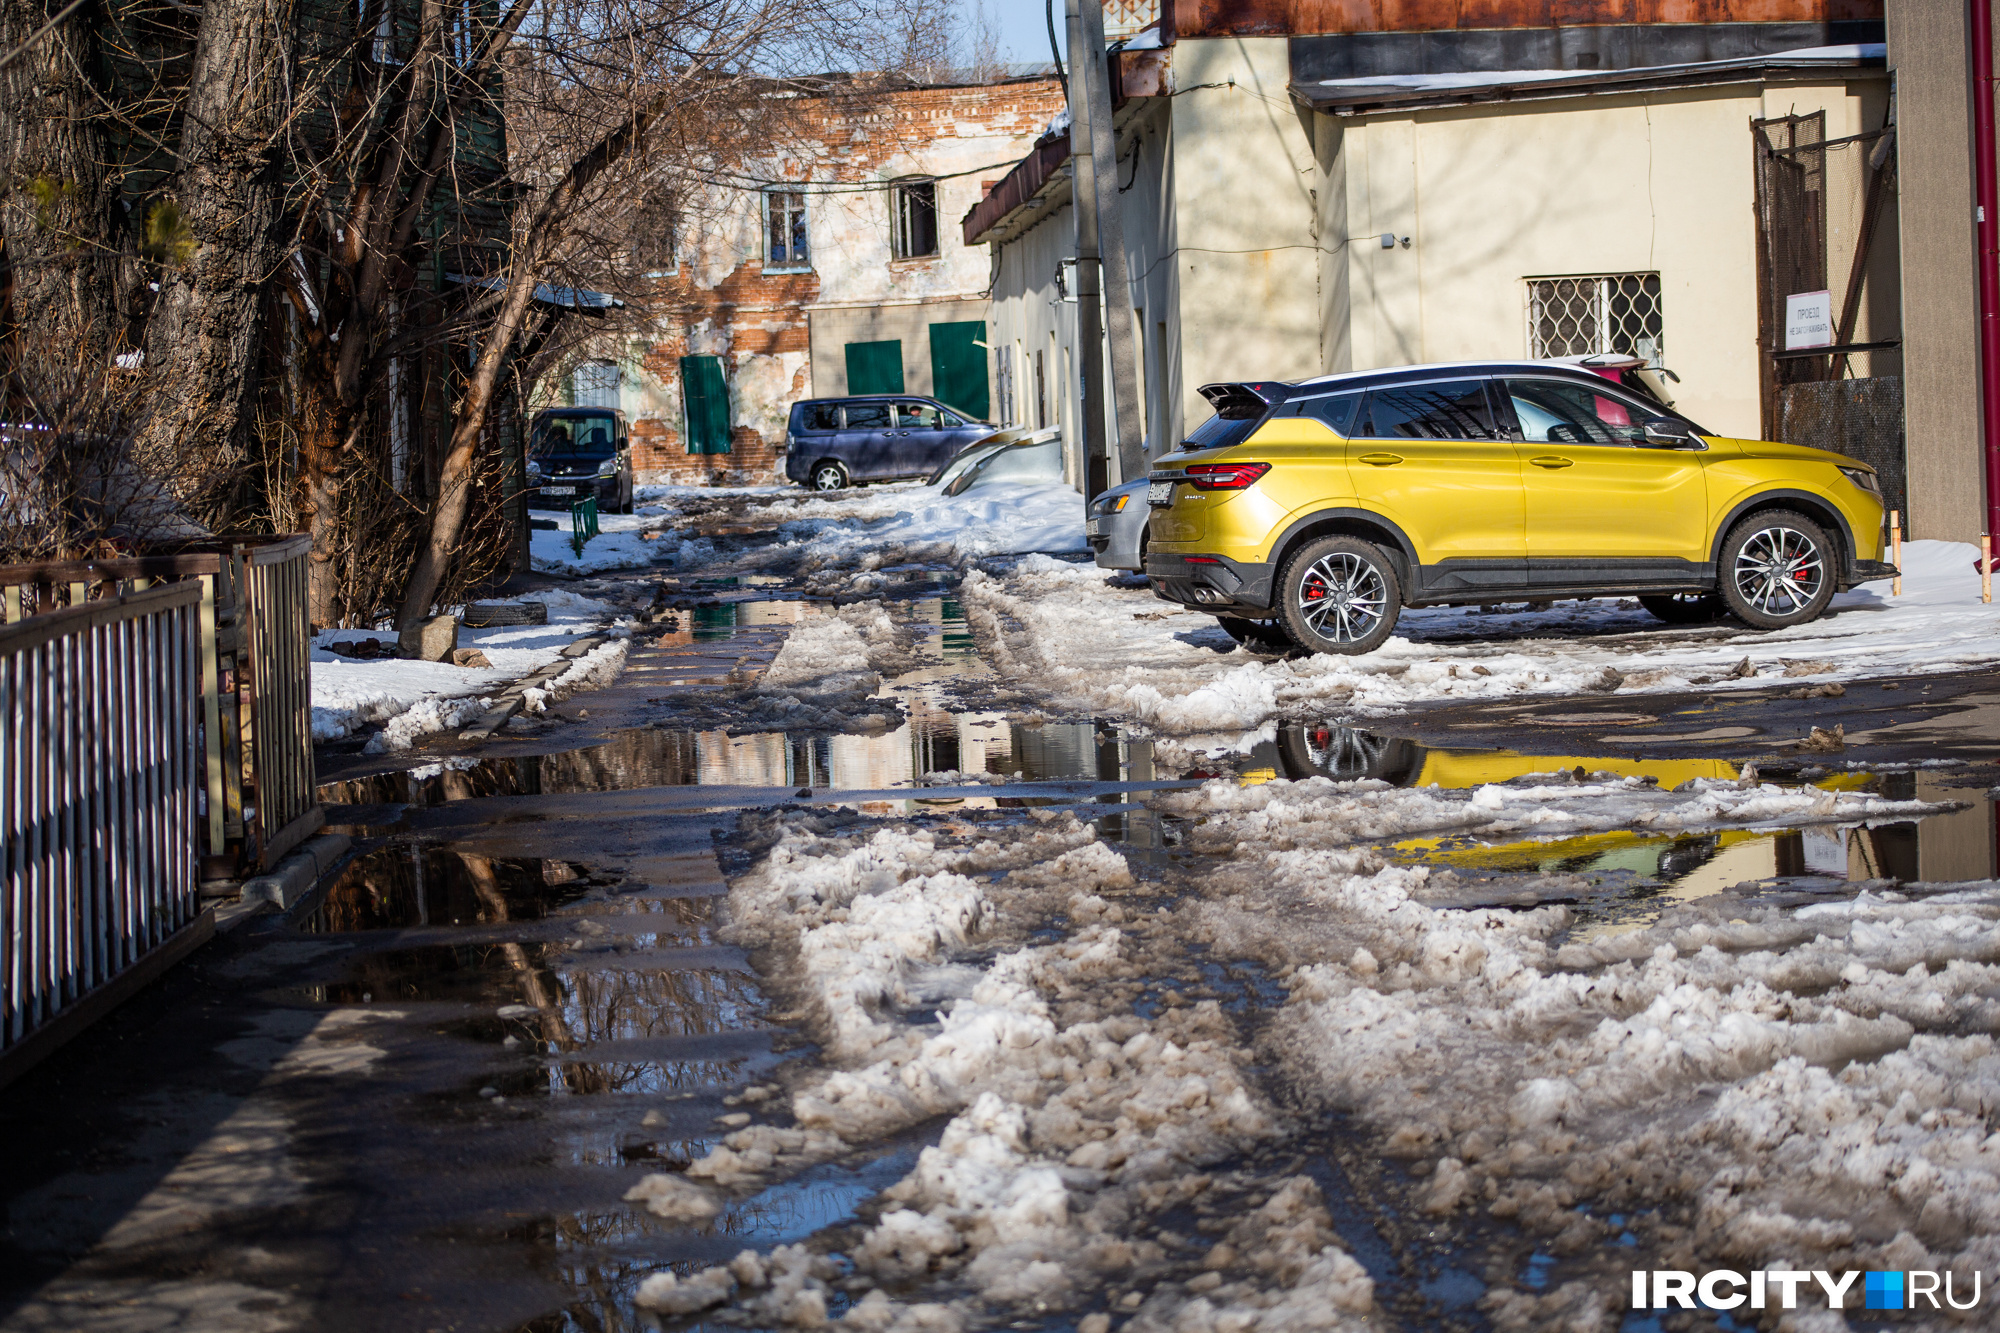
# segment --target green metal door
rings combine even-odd
[[[877,394],[899,394],[906,392],[900,339],[875,342],[846,344],[845,349],[848,395]]]
[[[984,321],[934,323],[929,326],[934,395],[938,400],[978,420],[985,420],[990,410],[988,363]]]
[[[687,429],[687,452],[691,454],[725,454],[730,452],[730,416],[728,391],[719,358],[714,356],[684,356],[679,362],[683,387]]]

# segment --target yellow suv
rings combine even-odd
[[[1307,381],[1216,384],[1200,390],[1217,412],[1151,471],[1145,571],[1157,596],[1214,613],[1238,640],[1342,654],[1368,653],[1390,636],[1402,607],[1631,594],[1666,621],[1692,621],[1725,611],[1752,628],[1775,629],[1817,618],[1837,590],[1894,572],[1881,562],[1883,508],[1878,479],[1867,463],[1814,448],[1713,436],[1640,390],[1571,364],[1494,362],[1360,372]]]

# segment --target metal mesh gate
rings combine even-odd
[[[1759,339],[1764,433],[1769,438],[1854,453],[1867,441],[1866,456],[1884,473],[1885,491],[1896,490],[1891,507],[1902,508],[1903,453],[1901,432],[1899,244],[1896,235],[1896,165],[1893,127],[1827,141],[1824,112],[1752,121],[1758,236]],[[1821,293],[1826,326],[1807,337],[1796,318],[1788,341],[1788,314],[1814,293]]]

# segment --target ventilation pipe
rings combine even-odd
[[[1970,0],[1973,94],[1974,181],[1977,259],[1978,343],[1986,511],[1982,528],[1989,540],[2000,535],[2000,189],[1996,189],[1995,105],[1992,0]]]

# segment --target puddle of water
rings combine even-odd
[[[586,867],[559,860],[489,858],[441,849],[407,845],[381,848],[355,859],[328,888],[319,906],[301,928],[310,933],[336,933],[417,926],[536,921],[589,894],[596,887]]]

